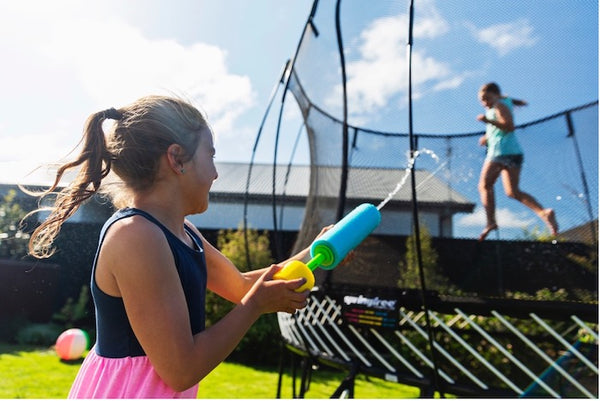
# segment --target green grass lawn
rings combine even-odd
[[[53,350],[10,345],[0,343],[0,399],[21,398],[54,399],[66,397],[82,361],[70,362],[61,362]],[[276,368],[270,369],[255,368],[231,363],[223,363],[201,382],[198,398],[221,399],[242,398],[246,399],[275,398],[277,389],[278,373]],[[419,392],[417,388],[392,383],[377,379],[358,376],[355,387],[355,398],[393,398],[398,399],[419,397]],[[316,399],[329,398],[343,379],[345,373],[318,370],[313,372],[312,381],[306,397]],[[283,379],[281,398],[292,398],[291,378],[286,374]]]

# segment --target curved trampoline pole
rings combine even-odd
[[[288,185],[293,162],[301,135],[305,127],[305,123],[303,122],[300,127],[297,134],[292,150],[289,161],[287,165],[284,180],[282,187],[282,196],[285,203],[285,198],[287,189],[287,185]],[[280,210],[279,221],[283,221],[283,206]]]
[[[272,169],[272,205],[273,227],[273,240],[277,259],[283,259],[283,252],[281,248],[281,242],[279,236],[276,202],[276,186],[278,150],[281,125],[286,96],[288,90],[291,77],[294,69],[295,63],[306,34],[311,30],[318,37],[318,32],[313,23],[313,18],[317,8],[318,0],[314,0],[309,16],[306,22],[300,39],[293,57],[288,66],[287,70],[290,73],[284,74],[285,82],[285,87],[282,94],[280,108],[276,128],[274,149]]]
[[[336,215],[336,221],[341,220],[344,215],[346,200],[346,196],[348,172],[348,150],[349,146],[348,129],[348,113],[347,96],[346,71],[344,51],[340,17],[341,13],[341,0],[337,0],[335,13],[336,33],[341,72],[342,76],[343,115],[342,124],[342,163]],[[331,283],[331,278],[332,272],[328,270],[325,277],[324,284],[325,288],[329,287]]]
[[[247,265],[248,269],[251,265],[250,254],[247,231],[248,226],[247,222],[249,195],[249,190],[253,165],[259,141],[267,118],[274,100],[281,84],[283,84],[284,80],[290,66],[290,60],[288,59],[284,65],[279,79],[272,89],[270,97],[257,134],[253,148],[247,176],[244,199],[243,216],[243,232]]]
[[[346,196],[348,169],[348,147],[349,143],[348,136],[348,104],[346,79],[347,81],[343,40],[342,36],[340,14],[341,16],[341,0],[337,0],[336,5],[336,32],[342,79],[343,112],[342,135],[342,168],[340,180],[340,184],[336,220],[340,220],[344,215]]]
[[[585,203],[586,209],[590,223],[590,228],[593,244],[598,248],[598,240],[595,228],[593,224],[594,217],[590,201],[590,193],[586,176],[580,149],[575,135],[575,131],[571,116],[571,112],[566,112],[565,116],[568,128],[568,133],[567,137],[572,138],[574,148],[578,167],[585,197]]]
[[[416,186],[416,175],[415,170],[416,160],[414,160],[417,150],[417,146],[416,139],[413,133],[412,102],[412,56],[413,34],[414,12],[414,0],[411,0],[409,4],[409,15],[407,51],[408,69],[408,128],[410,147],[410,153],[411,157],[414,161],[411,167],[411,185],[413,222],[416,254],[421,286],[422,305],[425,312],[425,317],[428,334],[428,341],[431,354],[434,391],[436,390],[440,393],[440,397],[445,398],[443,392],[440,387],[439,381],[438,366],[436,362],[436,351],[434,345],[435,340],[433,335],[426,296],[426,287],[424,274],[420,235]]]

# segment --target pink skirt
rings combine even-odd
[[[107,358],[98,356],[92,348],[86,357],[78,373],[70,391],[68,398],[126,398],[130,399],[139,398],[197,398],[198,384],[182,392],[177,392],[171,389],[156,373],[147,356],[118,358]]]

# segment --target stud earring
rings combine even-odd
[[[183,175],[185,173],[185,169],[183,168],[181,168],[180,171]]]

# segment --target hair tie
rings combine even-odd
[[[108,119],[119,120],[122,118],[122,114],[117,110],[114,108],[110,108],[106,110],[105,110],[102,112],[103,116],[104,119]]]

